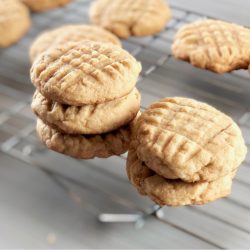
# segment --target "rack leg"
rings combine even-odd
[[[142,228],[145,223],[146,219],[153,216],[154,217],[160,218],[163,217],[164,213],[163,215],[162,207],[158,205],[155,205],[147,211],[143,212],[140,212],[132,214],[113,214],[103,213],[98,216],[98,220],[103,223],[134,223],[136,228]]]

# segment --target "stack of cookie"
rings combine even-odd
[[[51,149],[64,154],[74,157],[87,159],[97,157],[108,157],[112,155],[119,155],[127,151],[129,145],[131,133],[131,127],[140,107],[140,95],[135,86],[138,76],[141,70],[141,64],[131,55],[121,48],[110,43],[105,43],[90,41],[76,43],[68,43],[64,45],[54,46],[37,57],[31,69],[31,79],[37,90],[34,95],[32,103],[32,108],[34,112],[39,118],[37,124],[37,132],[42,141]]]
[[[228,195],[231,190],[232,180],[239,166],[244,159],[247,151],[240,129],[231,118],[214,108],[206,104],[191,99],[183,98],[167,98],[151,105],[137,120],[132,143],[129,151],[127,163],[127,170],[128,176],[131,182],[138,190],[142,195],[147,195],[154,201],[160,205],[181,206],[179,205],[203,204]]]

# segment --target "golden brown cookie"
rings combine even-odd
[[[32,11],[37,12],[44,11],[55,8],[63,6],[71,2],[71,0],[20,0],[29,7]]]
[[[144,112],[143,112],[136,125],[135,137],[138,145],[136,146],[138,158],[147,164],[146,165],[158,174],[168,179],[180,179],[187,182],[206,181],[210,181],[215,180],[230,173],[239,166],[244,159],[247,151],[240,129],[231,118],[207,104],[186,98],[176,97],[161,100],[153,104]]]
[[[115,34],[119,37],[123,38],[127,38],[130,36],[145,36],[154,34],[159,32],[164,29],[165,25],[171,17],[170,9],[169,8],[164,0],[121,0],[96,0],[91,7],[90,14],[90,18],[92,22],[103,27],[104,28],[109,30]]]
[[[85,105],[83,106],[70,106],[58,103],[45,98],[37,90],[33,97],[32,105],[31,105],[34,112],[37,116],[45,122],[52,124],[59,130],[68,134],[97,134],[109,132],[118,128],[126,124],[134,118],[140,109],[140,94],[135,87],[128,95],[105,103]]]
[[[70,43],[49,49],[36,59],[31,69],[31,79],[33,83],[42,94],[49,99],[66,104],[79,106],[85,104],[91,104],[107,102],[126,95],[134,88],[139,74],[141,70],[141,64],[131,55],[126,51],[119,47],[111,44],[91,41],[86,41],[78,43]]]
[[[235,24],[217,20],[211,20],[202,20],[183,26],[177,33],[172,47],[172,51],[175,57],[189,62],[193,65],[197,67],[210,70],[219,73],[223,73],[238,69],[244,69],[248,67],[250,63],[250,48],[249,44],[250,36],[250,29]]]
[[[35,58],[43,52],[52,47],[57,45],[61,45],[67,42],[78,42],[86,40],[98,41],[103,42],[109,42],[121,46],[121,44],[119,40],[116,36],[100,27],[93,25],[66,25],[55,29],[44,32],[37,37],[33,43],[30,49],[30,57],[33,62]]]
[[[0,48],[7,47],[15,43],[23,37],[26,32],[27,32],[31,25],[30,14],[29,16],[29,11],[25,5],[16,0],[0,0]]]
[[[236,172],[232,172],[225,176],[213,181],[209,182],[205,181],[203,182],[187,183],[180,180],[172,180],[166,179],[155,173],[146,166],[143,162],[138,159],[135,149],[130,149],[128,154],[127,165],[127,173],[130,181],[137,189],[141,194],[149,196],[153,201],[162,206],[166,205],[171,206],[194,205],[199,205],[207,203],[226,196],[230,194],[232,183],[232,179]]]
[[[120,155],[126,152],[128,149],[131,137],[131,128],[133,124],[133,121],[127,125],[108,133],[97,135],[72,135],[64,134],[52,128],[48,125],[43,122],[42,120],[38,119],[37,124],[37,131],[38,135],[43,143],[50,149],[57,152],[77,158],[88,159],[97,157],[101,158],[105,158],[109,157],[113,155]]]

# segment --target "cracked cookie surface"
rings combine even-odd
[[[166,205],[171,206],[196,205],[201,205],[229,195],[231,191],[232,182],[235,172],[232,172],[211,182],[204,181],[204,182],[187,183],[183,181],[179,180],[172,180],[166,179],[159,175],[154,172],[146,166],[143,162],[138,159],[135,149],[130,149],[128,154],[127,163],[127,171],[128,177],[130,181],[137,189],[142,195],[146,195],[150,197],[153,201],[162,206]]]
[[[31,25],[31,23],[29,11],[27,7],[23,4],[16,0],[0,0],[0,48],[7,47],[15,43],[23,37],[26,32],[27,32]]]
[[[91,159],[97,157],[101,158],[105,158],[109,157],[113,155],[121,155],[127,151],[130,143],[131,135],[131,128],[133,125],[133,121],[126,125],[118,129],[108,133],[97,135],[74,135],[64,134],[54,129],[48,125],[43,122],[42,120],[38,119],[36,128],[38,135],[43,143],[50,149],[57,152],[77,158],[86,159]]]
[[[238,167],[245,157],[247,150],[240,130],[236,123],[229,117],[216,109],[207,104],[186,98],[175,97],[161,100],[153,104],[143,112],[136,125],[135,134],[137,154],[140,160],[146,163],[146,165],[158,174],[168,179],[180,179],[187,182],[206,181],[211,181],[228,174]]]
[[[97,134],[109,132],[118,128],[126,124],[134,118],[140,109],[140,94],[137,89],[133,89],[129,94],[121,98],[109,102],[97,104],[80,106],[70,106],[49,100],[36,91],[33,97],[32,104],[32,109],[37,116],[44,121],[51,124],[59,130],[68,134]]]
[[[104,28],[109,30],[118,36],[122,38],[127,38],[130,36],[145,36],[154,34],[159,32],[164,29],[167,22],[171,16],[170,10],[165,1],[163,0],[114,0],[96,0],[92,5],[90,11],[90,18],[92,22],[103,27]]]
[[[58,7],[59,7],[63,6],[71,2],[73,0],[21,0],[24,4],[28,6],[32,11],[37,12],[44,11]]]
[[[108,43],[103,43],[91,41],[76,43],[68,43],[64,45],[52,48],[43,53],[35,61],[31,69],[31,81],[44,96],[49,99],[66,104],[79,106],[85,104],[91,104],[107,102],[126,95],[133,89],[135,85],[141,70],[141,64],[131,55],[126,51],[119,47]]]
[[[250,63],[250,49],[249,45],[250,35],[250,29],[244,27],[239,25],[222,21],[206,19],[194,22],[183,26],[176,34],[172,48],[173,53],[176,58],[190,62],[193,65],[197,67],[210,70],[219,73],[223,73],[238,69],[246,69]]]
[[[57,45],[61,45],[67,42],[78,42],[86,40],[98,41],[103,42],[109,42],[121,46],[121,44],[119,40],[116,36],[100,27],[93,25],[66,25],[52,30],[46,31],[39,35],[35,40],[32,45],[30,49],[30,57],[32,62],[39,55],[48,49],[52,47]]]

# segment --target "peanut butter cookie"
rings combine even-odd
[[[64,134],[54,129],[48,125],[43,122],[42,120],[38,119],[37,122],[37,131],[38,135],[43,143],[50,149],[57,152],[77,158],[88,159],[97,157],[101,158],[105,158],[109,157],[113,155],[119,155],[125,153],[128,149],[131,137],[131,127],[133,122],[125,126],[113,131],[112,132],[98,135],[72,135]]]
[[[207,104],[186,98],[176,97],[161,100],[151,105],[140,117],[136,125],[135,137],[137,144],[136,148],[138,157],[142,161],[151,169],[158,174],[168,179],[180,179],[187,182],[206,181],[212,181],[229,174],[236,169],[244,159],[247,151],[240,129],[231,118]]]
[[[91,7],[90,14],[90,18],[92,22],[103,27],[104,28],[109,30],[115,34],[119,37],[123,38],[127,38],[130,36],[145,36],[154,34],[159,32],[164,29],[165,26],[171,16],[170,10],[165,1],[163,0],[114,0],[96,0]]]
[[[172,180],[166,179],[159,175],[154,172],[146,166],[143,162],[138,159],[135,149],[130,149],[128,154],[127,165],[127,173],[130,181],[137,189],[141,194],[149,196],[153,201],[162,206],[166,205],[171,206],[196,205],[206,204],[207,203],[226,196],[230,194],[231,190],[232,183],[232,179],[236,173],[234,171],[226,175],[215,180],[210,182],[206,181],[201,182],[189,183],[179,180]]]
[[[197,67],[210,70],[219,73],[223,73],[238,69],[246,69],[250,63],[250,48],[249,44],[250,36],[250,29],[242,27],[242,26],[235,24],[217,20],[211,20],[202,20],[183,26],[177,33],[172,47],[172,51],[175,57],[189,62],[193,65]]]
[[[78,43],[68,43],[64,45],[53,47],[45,52],[35,60],[31,69],[31,79],[34,84],[42,95],[49,99],[66,104],[79,106],[85,104],[93,104],[107,102],[126,95],[131,92],[135,85],[139,74],[141,70],[141,64],[131,55],[126,51],[119,47],[109,43],[105,43],[90,41],[86,41]]]
[[[0,0],[0,48],[7,47],[15,43],[21,39],[31,26],[31,23],[29,11],[25,5],[16,0]]]
[[[51,9],[63,6],[71,2],[71,0],[20,0],[29,7],[32,11],[37,12],[45,11]]]
[[[58,103],[45,98],[37,90],[33,96],[32,107],[34,113],[44,121],[54,126],[58,130],[68,134],[96,134],[109,132],[118,128],[126,124],[134,118],[140,109],[140,95],[137,89],[133,89],[128,95],[105,103],[85,105],[83,106],[70,106]]]
[[[114,35],[108,31],[105,30],[100,27],[93,25],[66,25],[52,30],[46,31],[39,35],[35,40],[32,45],[30,49],[30,57],[33,62],[35,58],[43,52],[52,47],[57,45],[61,45],[67,42],[78,42],[86,40],[98,41],[103,42],[109,42],[121,46],[119,39]]]

